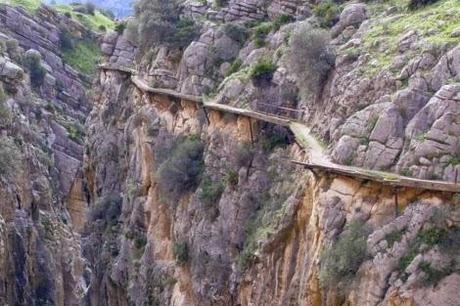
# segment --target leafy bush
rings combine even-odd
[[[410,0],[409,5],[408,3],[408,8],[412,10],[415,10],[425,6],[436,2],[440,0]]]
[[[10,138],[6,137],[0,137],[0,176],[5,177],[10,177],[16,173],[19,169],[21,164],[22,157],[20,151],[14,142]]]
[[[420,242],[425,244],[429,246],[434,246],[443,242],[444,239],[447,238],[448,234],[447,230],[440,228],[435,228],[435,227],[423,231],[418,234],[417,238]]]
[[[226,74],[227,77],[239,71],[243,63],[241,59],[237,58],[231,65]]]
[[[285,14],[278,16],[277,18],[273,23],[273,29],[276,31],[280,29],[282,25],[290,23],[294,21],[295,20],[293,16]]]
[[[90,210],[90,220],[92,221],[103,220],[107,224],[113,225],[116,224],[119,217],[121,213],[122,203],[122,199],[119,194],[112,193],[114,194],[109,194],[100,198]]]
[[[66,30],[61,30],[60,34],[59,35],[59,42],[61,50],[66,51],[74,49],[75,46],[74,39],[71,33]]]
[[[165,0],[140,0],[135,5],[135,14],[137,22],[131,24],[133,27],[133,32],[137,32],[138,39],[137,40],[140,45],[141,49],[145,50],[152,45],[161,44],[167,44],[173,47],[182,48],[189,44],[199,32],[198,26],[190,19],[179,19],[179,10],[177,1]],[[129,35],[133,38],[134,34]]]
[[[270,22],[263,22],[253,28],[253,37],[255,44],[257,47],[261,47],[265,45],[265,41],[266,37],[273,29],[273,24]]]
[[[124,31],[127,27],[127,23],[125,22],[121,22],[117,23],[115,27],[115,31],[120,35],[122,35]]]
[[[180,243],[175,243],[173,250],[176,261],[180,264],[182,264],[182,265],[187,263],[189,259],[188,248],[187,242],[182,242]]]
[[[233,40],[237,42],[241,45],[243,45],[247,39],[248,37],[248,33],[247,29],[243,26],[238,24],[231,23],[227,23],[222,26],[222,28],[223,32],[229,37]]]
[[[47,73],[45,69],[43,68],[42,63],[41,56],[39,53],[33,52],[27,52],[24,59],[24,64],[28,71],[29,71],[30,79],[31,84],[33,88],[37,89],[41,87],[43,85],[46,74]]]
[[[313,11],[317,18],[318,18],[319,22],[322,27],[331,27],[338,22],[341,10],[339,6],[333,1],[331,0],[327,0],[329,1],[322,2],[315,7]]]
[[[239,177],[237,172],[233,170],[229,170],[226,176],[226,182],[231,186],[235,186],[237,185],[239,181]]]
[[[331,288],[335,286],[341,287],[347,284],[345,283],[353,279],[360,266],[367,257],[366,248],[366,242],[369,232],[363,221],[355,220],[348,224],[343,232],[335,243],[324,251],[321,256],[320,279],[321,285],[325,288]]]
[[[452,267],[448,266],[443,268],[440,270],[433,267],[432,266],[429,262],[422,262],[419,264],[419,268],[425,273],[425,275],[422,281],[426,285],[435,285],[441,280],[445,277],[451,274],[453,271]]]
[[[255,81],[256,85],[257,86],[261,85],[266,82],[270,82],[272,78],[274,73],[277,69],[277,65],[270,60],[272,59],[264,58],[255,64],[252,68],[250,72],[250,77]]]
[[[181,18],[175,25],[175,29],[174,34],[166,39],[165,42],[171,46],[179,48],[183,48],[189,45],[199,34],[200,29],[193,20],[185,18]]]
[[[215,204],[219,201],[225,188],[221,181],[215,181],[213,180],[209,177],[205,177],[202,182],[201,185],[201,192],[199,196],[202,201],[206,204],[210,205]]]
[[[296,76],[298,85],[304,98],[311,94],[315,96],[319,94],[327,78],[329,73],[335,64],[335,54],[329,43],[330,37],[327,31],[321,29],[317,29],[308,24],[304,24],[295,31],[291,37],[290,46],[290,64],[292,70]]]
[[[204,167],[203,154],[204,146],[198,137],[191,136],[180,138],[170,154],[170,156],[160,167],[157,172],[157,175],[160,191],[171,199],[176,199],[176,197],[189,191],[197,187],[200,181],[202,172]]]

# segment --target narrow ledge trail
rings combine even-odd
[[[291,161],[294,163],[312,171],[323,171],[357,179],[373,181],[397,188],[409,188],[454,193],[460,192],[460,184],[451,182],[428,180],[413,178],[389,172],[378,171],[349,166],[342,165],[331,162],[327,155],[325,154],[325,150],[318,140],[313,136],[309,127],[303,123],[295,120],[250,110],[205,101],[203,97],[183,94],[169,89],[155,88],[151,87],[141,78],[140,78],[135,70],[118,65],[110,64],[103,64],[98,67],[105,71],[114,71],[128,74],[133,84],[140,90],[146,93],[162,95],[168,96],[196,103],[207,109],[222,112],[243,116],[289,128],[299,145],[308,155],[307,161]]]

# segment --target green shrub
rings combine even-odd
[[[217,204],[220,199],[225,188],[221,181],[215,181],[210,178],[211,177],[206,176],[202,181],[201,186],[201,191],[199,196],[200,200],[209,205]]]
[[[257,47],[261,47],[265,45],[265,41],[266,37],[273,29],[273,23],[269,22],[263,22],[253,28],[253,34],[252,34],[255,44]]]
[[[24,61],[24,65],[27,69],[29,71],[30,79],[31,84],[34,89],[38,89],[39,88],[43,85],[46,74],[47,73],[45,69],[42,65],[41,55],[38,53],[32,52],[28,52],[25,56]]]
[[[434,227],[423,231],[418,234],[417,238],[420,242],[432,247],[443,242],[444,239],[447,238],[448,234],[447,230],[440,228],[436,228]]]
[[[72,35],[70,32],[64,29],[63,31],[62,29],[59,35],[59,41],[60,47],[62,51],[66,51],[74,49],[74,45],[75,45],[73,36]]]
[[[104,196],[98,199],[94,206],[90,208],[90,220],[92,221],[103,220],[106,224],[110,225],[114,225],[118,223],[118,219],[121,213],[122,203],[122,199],[119,194],[112,193]]]
[[[449,266],[443,268],[443,269],[439,270],[435,268],[433,268],[431,264],[428,262],[422,262],[419,264],[419,268],[425,273],[425,275],[422,281],[425,285],[435,285],[441,280],[445,277],[449,275],[453,272],[453,269]]]
[[[231,23],[227,23],[222,26],[222,31],[229,37],[233,40],[237,42],[241,45],[243,45],[247,39],[248,37],[248,33],[247,29],[243,26],[238,24]]]
[[[265,82],[270,82],[272,79],[274,73],[277,69],[277,65],[270,60],[272,59],[265,58],[263,59],[262,59],[253,66],[250,72],[250,77],[255,81],[257,85],[260,85]]]
[[[231,65],[227,72],[226,73],[226,77],[227,77],[239,71],[243,63],[241,59],[237,58]]]
[[[160,190],[163,194],[172,200],[185,193],[197,187],[200,181],[204,166],[203,155],[204,146],[198,137],[191,136],[180,138],[170,153],[170,157],[161,165],[157,172],[157,177]]]
[[[314,28],[308,24],[303,24],[291,35],[289,54],[290,67],[297,78],[297,84],[301,91],[301,95],[305,98],[311,95],[315,96],[321,93],[324,84],[327,80],[329,73],[333,68],[335,64],[335,54],[329,43],[330,37],[326,30]]]
[[[127,27],[127,23],[125,22],[121,22],[117,23],[115,27],[115,31],[120,35],[122,35],[124,31]]]
[[[199,33],[199,27],[195,24],[193,20],[179,17],[180,10],[178,1],[164,0],[141,0],[135,3],[135,10],[136,22],[132,24],[132,34],[129,35],[133,41],[134,32],[137,32],[138,39],[134,39],[139,43],[141,50],[145,51],[153,45],[162,44],[166,44],[176,48],[183,48],[189,44]]]
[[[282,25],[290,23],[294,21],[295,21],[294,17],[290,15],[284,14],[277,17],[277,18],[273,23],[273,30],[278,31],[281,27]]]
[[[233,170],[229,170],[226,176],[226,182],[231,186],[236,186],[238,184],[239,180],[239,176],[237,172]]]
[[[0,139],[0,176],[5,177],[12,177],[20,169],[22,157],[21,153],[19,149],[16,145],[10,138],[2,136]]]
[[[425,6],[439,1],[440,0],[410,0],[409,5],[408,3],[408,8],[411,10],[415,10]]]
[[[83,139],[85,135],[84,128],[80,123],[76,122],[73,122],[65,124],[66,129],[68,133],[69,138],[78,143],[82,143]]]
[[[358,220],[354,220],[347,225],[343,233],[340,235],[338,240],[321,254],[320,281],[323,288],[332,288],[337,286],[342,289],[349,282],[354,278],[356,273],[361,265],[367,257],[366,248],[367,244],[366,242],[369,232],[363,221]]]
[[[333,1],[332,0],[328,0],[324,2],[322,2],[315,7],[313,11],[319,22],[322,27],[331,27],[338,22],[341,10],[339,6]]]
[[[182,18],[175,24],[175,28],[174,35],[166,38],[165,42],[171,46],[179,48],[184,48],[190,44],[199,34],[200,29],[197,25],[192,19]]]
[[[188,248],[187,242],[183,242],[179,243],[175,243],[173,250],[176,261],[180,264],[183,265],[187,263],[189,259]]]

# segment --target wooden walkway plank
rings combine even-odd
[[[452,193],[460,192],[460,185],[453,183],[441,181],[436,181],[419,179],[407,177],[392,173],[370,170],[349,166],[345,166],[332,163],[324,163],[312,161],[306,162],[293,161],[293,163],[303,166],[308,169],[325,171],[359,179],[373,181],[381,183],[385,185],[397,187],[404,187],[417,189],[438,191],[445,192],[454,192]]]

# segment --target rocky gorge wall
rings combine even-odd
[[[0,105],[0,195],[0,305],[83,305],[87,306],[178,305],[458,305],[460,217],[458,194],[393,187],[321,172],[310,172],[290,162],[308,157],[286,129],[244,117],[204,109],[194,102],[144,92],[133,84],[127,73],[100,69],[92,85],[91,108],[86,102],[86,79],[60,60],[61,54],[56,51],[62,17],[46,9],[33,16],[24,11],[2,6],[0,12],[6,48],[0,60],[0,77],[5,96]],[[457,48],[446,47],[435,54],[423,53],[421,61],[405,69],[410,82],[390,77],[378,62],[368,63],[372,57],[366,39],[380,17],[361,3],[347,5],[333,30],[338,51],[337,64],[326,85],[322,99],[316,104],[296,99],[299,89],[283,55],[288,45],[290,33],[311,13],[312,3],[301,1],[231,1],[219,10],[201,2],[187,1],[183,11],[197,20],[210,17],[199,38],[182,52],[158,45],[142,58],[135,57],[136,47],[126,36],[110,33],[101,41],[105,62],[133,68],[153,86],[174,89],[185,94],[205,95],[214,102],[258,109],[258,100],[293,108],[305,114],[296,118],[312,126],[317,134],[330,141],[329,150],[336,161],[352,151],[357,154],[343,162],[377,169],[386,168],[362,162],[366,149],[404,133],[404,154],[400,158],[409,164],[429,164],[421,158],[456,154],[457,70]],[[248,20],[276,20],[278,8],[295,18],[267,34],[263,47],[252,40],[238,41],[219,23],[232,20],[236,25]],[[31,86],[30,75],[17,54],[25,54],[30,47],[40,52],[46,72],[45,84],[38,89]],[[260,89],[248,76],[255,63],[268,56],[276,60],[278,65],[269,84]],[[398,43],[402,62],[413,55],[409,51],[418,41],[410,34]],[[456,164],[445,158],[442,177],[450,181]],[[415,144],[408,127],[430,131]],[[442,139],[446,135],[447,141],[435,145],[435,154],[419,143]],[[406,109],[404,120],[388,125],[387,114],[401,114]],[[242,69],[229,76],[228,70],[238,58]],[[76,35],[86,35],[83,29],[71,23],[69,30]],[[82,118],[87,119],[83,137],[77,125]],[[384,72],[369,78],[369,67]],[[19,40],[17,48],[8,48],[13,38]],[[53,79],[66,81],[65,86],[54,85]],[[348,51],[350,46],[359,49],[360,56]],[[402,97],[392,104],[384,99]],[[394,19],[394,10],[383,12]],[[381,154],[379,161],[385,161],[387,154]],[[443,164],[435,160],[432,169]],[[25,25],[18,28],[17,19]]]
[[[91,209],[97,209],[110,198],[108,208],[115,204],[118,218],[112,223],[103,216],[96,217],[83,239],[85,256],[96,270],[90,291],[92,303],[98,305],[126,305],[132,304],[171,305],[344,305],[424,305],[425,300],[434,305],[454,305],[459,298],[454,288],[458,282],[458,263],[455,258],[456,241],[445,250],[444,239],[455,239],[458,225],[458,200],[455,195],[408,189],[397,190],[374,183],[323,174],[315,175],[296,168],[288,161],[302,158],[302,152],[287,134],[281,145],[267,146],[267,140],[281,132],[259,123],[252,123],[256,139],[249,160],[241,150],[252,142],[248,118],[213,112],[209,113],[209,124],[205,114],[195,103],[147,94],[134,87],[126,73],[103,71],[100,78],[101,91],[90,119],[89,142],[91,153],[86,156],[86,176],[91,192]],[[326,287],[320,280],[320,268],[324,261],[324,250],[344,237],[358,220],[361,224],[360,231],[366,232],[364,252],[368,255],[359,263],[352,277],[340,275],[350,283],[345,287]],[[170,139],[180,139],[181,136],[192,137],[203,145],[203,178],[185,192],[172,186],[165,191],[161,171],[169,162],[163,151],[166,146],[170,156],[176,154]],[[435,284],[426,285],[427,265],[436,271],[445,271]],[[442,228],[446,235],[433,242],[421,243],[427,233]],[[219,187],[219,192],[209,199],[209,191]],[[451,271],[442,270],[447,265],[453,264]]]
[[[23,9],[0,4],[0,61],[1,65],[0,82],[0,143],[0,192],[1,196],[0,217],[0,305],[81,305],[89,284],[86,279],[91,272],[82,254],[78,230],[79,222],[84,223],[86,204],[81,180],[75,179],[80,175],[83,156],[83,122],[90,108],[86,94],[90,79],[64,63],[60,49],[60,35],[64,28],[88,36],[88,31],[78,24],[66,21],[49,8],[41,8],[34,16]],[[33,57],[36,66],[26,65]]]

